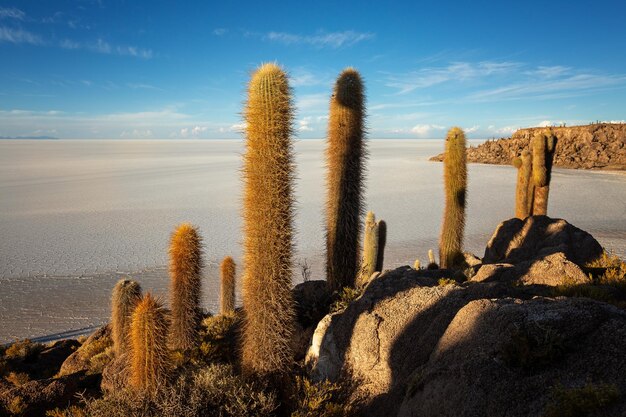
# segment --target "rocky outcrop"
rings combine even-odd
[[[101,371],[101,369],[93,369],[99,367],[94,362],[94,358],[105,353],[112,345],[110,325],[105,325],[91,334],[83,344],[64,361],[60,369],[59,374],[61,376],[83,371],[85,372],[92,371]]]
[[[562,127],[552,127],[551,129],[557,137],[557,143],[554,161],[554,166],[566,168],[594,169],[626,170],[626,124],[608,124],[602,123],[582,126]],[[542,128],[519,129],[509,138],[488,141],[476,147],[470,147],[467,151],[467,162],[506,165],[510,165],[512,158],[519,155],[523,149],[528,148],[529,143],[535,131]],[[434,161],[443,161],[443,153],[430,159]]]

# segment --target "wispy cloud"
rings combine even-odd
[[[349,30],[340,32],[320,32],[313,35],[305,35],[283,32],[270,32],[265,35],[264,39],[274,42],[281,43],[286,45],[303,44],[321,48],[325,47],[338,48],[346,46],[351,46],[357,43],[374,38],[376,34],[357,32]]]
[[[24,20],[26,16],[24,12],[19,9],[12,7],[8,8],[4,7],[0,7],[0,19],[9,19]]]
[[[6,42],[7,43],[20,44],[43,45],[44,43],[41,37],[33,33],[20,29],[14,29],[6,27],[0,27],[0,43]]]
[[[149,59],[153,58],[153,51],[150,49],[145,49],[134,46],[129,46],[121,45],[115,46],[100,38],[93,42],[79,42],[67,39],[65,39],[58,43],[58,46],[64,49],[82,49],[103,54],[112,54],[124,56],[130,56],[145,59]]]
[[[133,89],[137,89],[156,90],[163,90],[160,88],[149,84],[141,83],[128,83],[126,84],[129,88]]]
[[[228,31],[228,29],[224,28],[217,28],[213,30],[213,34],[217,36],[221,36],[225,35]]]

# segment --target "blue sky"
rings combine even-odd
[[[626,120],[626,2],[622,0],[576,1],[414,1],[260,2],[89,1],[0,0],[0,136],[52,136],[66,138],[233,138],[241,136],[242,121],[240,114],[249,73],[262,62],[277,61],[290,73],[297,110],[295,125],[299,138],[323,138],[326,132],[328,100],[334,79],[344,67],[355,66],[366,81],[370,138],[441,138],[449,126],[461,125],[472,138],[503,137],[520,127],[566,123],[579,124],[597,120],[616,121]]]

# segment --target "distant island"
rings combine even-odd
[[[21,139],[40,140],[57,140],[60,138],[49,136],[0,136],[0,139]]]
[[[554,159],[554,166],[566,168],[585,169],[626,170],[626,124],[608,123],[598,123],[589,125],[565,127],[550,127],[557,139],[556,151]],[[530,140],[537,130],[546,129],[537,127],[517,130],[511,137],[488,141],[475,147],[467,148],[467,162],[506,165],[511,164],[512,158],[519,155],[523,149],[527,149]],[[429,159],[433,161],[442,161],[443,153]]]

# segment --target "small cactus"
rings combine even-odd
[[[327,193],[326,202],[326,270],[327,284],[331,290],[338,290],[345,286],[354,286],[359,270],[359,241],[361,230],[360,220],[363,212],[363,167],[366,156],[364,137],[364,88],[359,72],[349,67],[340,74],[335,84],[330,104],[326,158],[327,171],[326,182]]]
[[[202,240],[197,230],[191,224],[185,223],[179,226],[172,235],[169,249],[170,261],[169,265],[172,320],[170,333],[172,349],[188,350],[194,347],[197,340],[199,321],[199,309],[201,285],[202,251],[201,244]]]
[[[244,112],[246,123],[246,147],[243,164],[244,194],[243,198],[244,266],[242,293],[245,318],[242,339],[242,367],[245,374],[272,380],[277,380],[291,371],[293,359],[292,337],[295,327],[295,307],[291,289],[292,281],[292,267],[294,199],[293,195],[294,171],[292,136],[293,111],[291,93],[287,76],[281,68],[274,64],[264,64],[253,73],[248,88],[248,97]]]
[[[420,270],[421,268],[421,264],[419,259],[416,259],[414,263],[413,269],[414,268],[416,270]]]
[[[465,223],[465,212],[467,181],[466,150],[466,142],[464,133],[459,127],[453,127],[448,133],[446,138],[444,160],[445,203],[444,216],[439,245],[439,255],[441,268],[451,268],[458,267],[463,262],[462,247]]]
[[[358,282],[358,286],[364,286],[369,280],[372,275],[376,270],[379,240],[378,225],[373,212],[369,211],[366,216],[365,223],[364,245],[360,275]]]
[[[130,347],[129,340],[129,328],[131,319],[131,315],[136,305],[141,298],[141,286],[136,282],[131,280],[123,279],[118,281],[113,290],[111,299],[112,305],[111,330],[113,342],[113,349],[116,356],[119,356],[128,352]]]
[[[386,244],[387,236],[387,225],[384,220],[380,220],[377,222],[378,236],[378,249],[376,261],[376,266],[375,271],[382,273],[384,266],[384,253]]]
[[[550,130],[546,130],[537,132],[531,141],[532,153],[532,172],[534,190],[532,215],[546,215],[547,213],[549,190],[551,178],[551,173],[554,155],[556,147],[556,138]]]
[[[157,388],[166,382],[171,368],[169,360],[169,353],[167,347],[167,336],[168,326],[165,310],[160,302],[148,292],[138,303],[131,316],[130,337],[131,342],[130,383],[135,389],[154,393]]]
[[[232,257],[228,256],[223,259],[223,260],[220,266],[220,279],[221,283],[220,302],[220,312],[224,315],[230,315],[234,313],[235,309],[235,289],[236,269],[236,265]]]
[[[430,270],[434,270],[439,269],[439,265],[437,263],[435,258],[434,251],[431,249],[429,249],[428,254],[429,264],[428,262],[427,269]]]
[[[516,192],[516,217],[522,220],[526,219],[529,215],[529,188],[532,171],[530,154],[528,150],[523,150],[520,157],[514,158],[513,163],[518,170]]]

